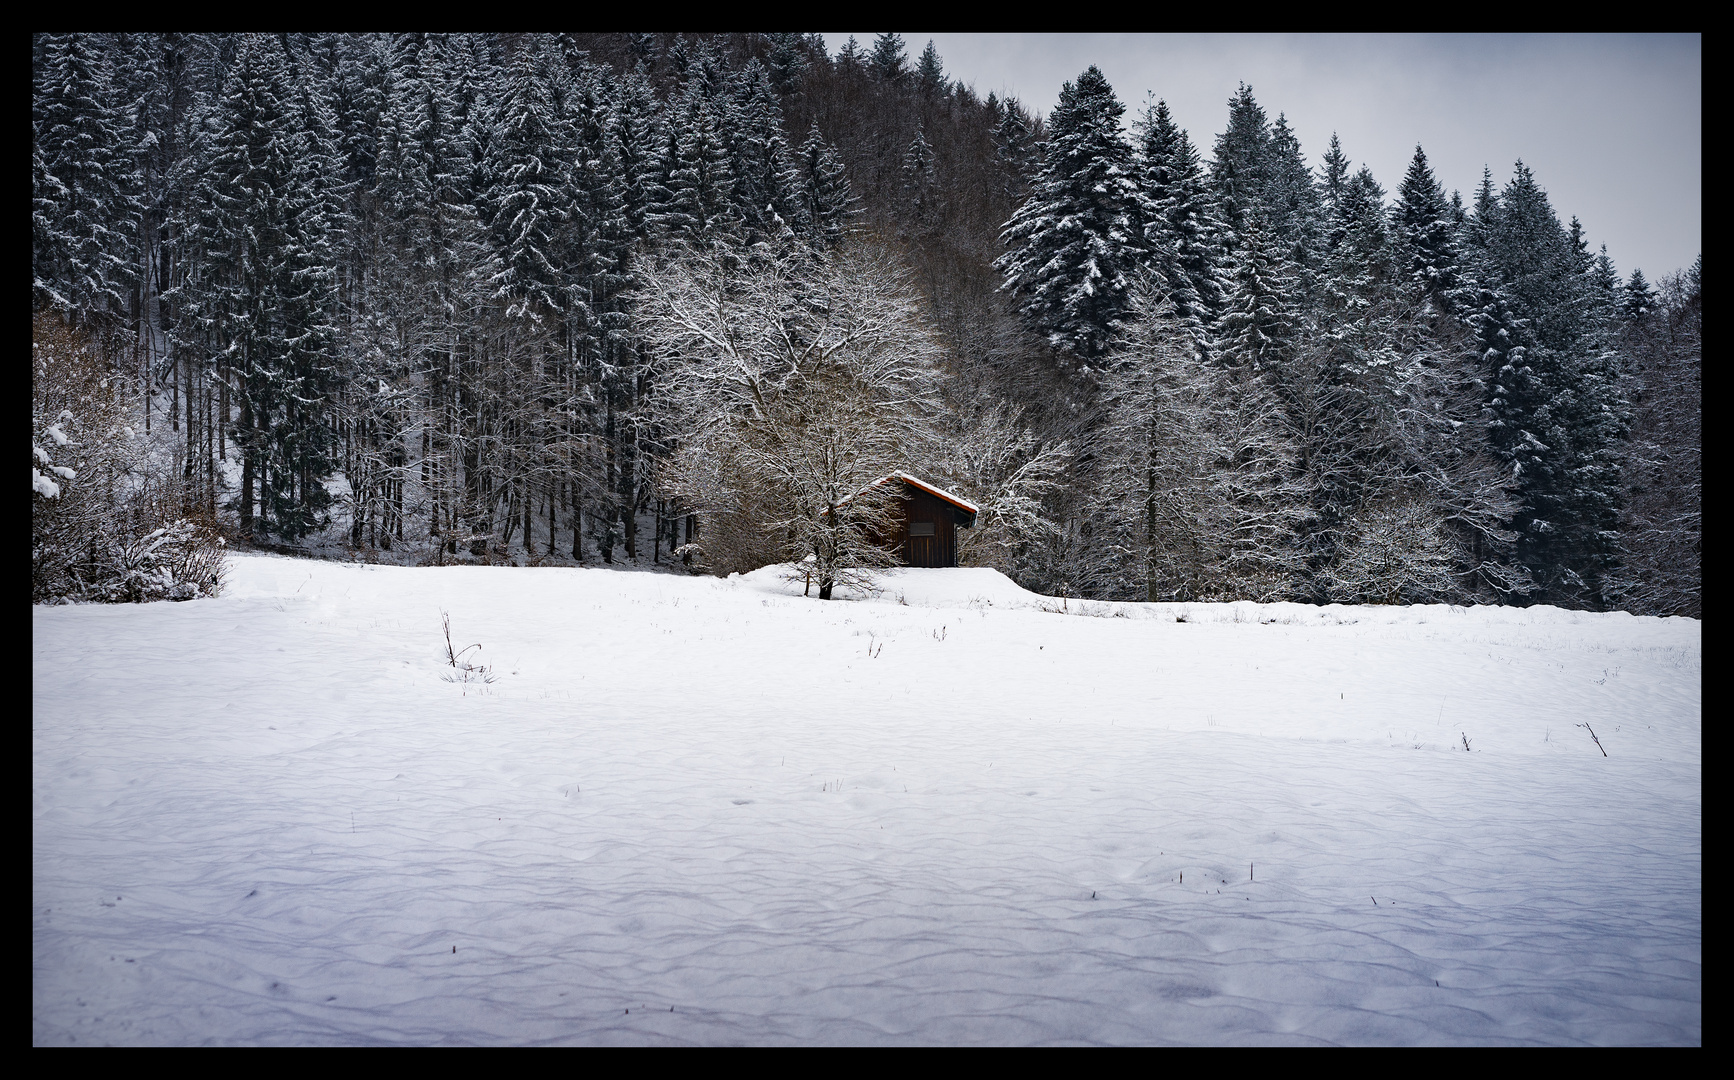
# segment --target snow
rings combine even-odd
[[[176,604],[33,608],[32,1036],[36,1044],[1012,1043],[1701,1044],[1702,936],[1701,624],[1550,609],[1113,605],[1037,596],[986,570],[907,570],[887,575],[877,596],[821,603],[773,569],[723,580],[587,569],[399,568],[234,555],[225,596]],[[440,610],[450,612],[453,645],[495,681],[467,680],[446,662]]]

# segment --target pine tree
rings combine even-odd
[[[1239,242],[1218,277],[1225,307],[1217,323],[1214,353],[1227,365],[1259,372],[1280,367],[1291,355],[1299,321],[1298,286],[1294,269],[1257,213],[1243,217]]]
[[[1229,100],[1229,119],[1225,130],[1217,138],[1210,170],[1211,185],[1222,223],[1220,242],[1224,254],[1232,254],[1248,212],[1262,211],[1271,155],[1271,135],[1268,117],[1254,99],[1251,87],[1242,83],[1234,97]]]
[[[1002,288],[1016,296],[1022,316],[1054,346],[1090,363],[1104,354],[1128,305],[1133,273],[1143,258],[1141,203],[1132,151],[1118,125],[1124,109],[1099,69],[1091,67],[1075,81],[1066,83],[1049,121],[1043,168],[1033,184],[1031,196],[1006,225],[1001,235],[1009,251],[994,264],[1006,275]]]
[[[1417,144],[1416,151],[1400,188],[1398,200],[1392,212],[1398,240],[1407,256],[1409,276],[1422,287],[1438,310],[1448,312],[1453,309],[1453,297],[1460,285],[1459,257],[1453,209],[1433,174],[1421,146]]]
[[[888,82],[901,82],[908,74],[905,46],[901,35],[893,33],[881,33],[876,40],[867,60],[868,66],[878,77]]]
[[[1649,285],[1641,269],[1635,269],[1624,287],[1620,302],[1620,316],[1625,323],[1636,329],[1642,329],[1645,322],[1657,306],[1656,294]]]
[[[498,109],[497,137],[490,149],[489,173],[495,178],[486,199],[491,213],[494,245],[502,265],[496,284],[497,295],[506,303],[508,316],[529,318],[538,322],[564,309],[562,268],[557,264],[560,231],[568,212],[564,154],[568,150],[551,90],[532,48],[522,48],[517,55]]]
[[[912,223],[917,233],[925,232],[932,227],[940,212],[942,196],[935,167],[934,152],[927,142],[923,128],[919,124],[916,133],[902,160],[902,193],[907,220]]]
[[[945,87],[946,81],[943,64],[933,42],[929,40],[916,65],[915,72],[917,82],[924,92],[932,97]]]
[[[1007,172],[1005,191],[1015,204],[1021,204],[1029,194],[1029,180],[1036,157],[1036,146],[1027,115],[1016,99],[1008,99],[1002,106],[1003,113],[995,133],[996,156]]]
[[[1185,131],[1175,124],[1164,100],[1149,106],[1138,124],[1138,158],[1141,186],[1146,201],[1144,242],[1175,306],[1175,318],[1195,336],[1201,350],[1207,345],[1208,331],[1220,311],[1221,293],[1216,277],[1215,246],[1210,231],[1211,210],[1198,158]]]
[[[797,198],[801,206],[799,220],[803,223],[811,242],[820,247],[834,246],[842,237],[849,218],[856,210],[846,177],[844,165],[835,150],[825,140],[815,124],[800,150],[796,178]]]
[[[33,278],[37,295],[63,308],[76,321],[100,321],[125,315],[126,295],[135,271],[132,246],[136,235],[139,206],[134,190],[137,178],[124,146],[121,119],[112,99],[112,75],[109,62],[95,34],[43,35],[33,114],[34,151],[43,163],[39,176],[33,168],[33,201],[45,207],[45,229],[33,231]]]

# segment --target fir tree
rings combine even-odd
[[[930,96],[936,94],[946,86],[943,64],[933,42],[929,40],[916,65],[915,74],[919,86]]]
[[[1640,330],[1657,305],[1656,295],[1649,285],[1641,269],[1634,269],[1622,292],[1620,299],[1620,317],[1627,325]]]
[[[34,151],[42,160],[40,174],[33,169],[33,202],[45,208],[45,228],[33,231],[33,278],[37,295],[60,306],[77,321],[98,320],[123,315],[134,269],[132,254],[139,207],[134,191],[137,177],[123,143],[121,118],[112,100],[112,76],[108,60],[94,34],[45,35],[33,115]]]
[[[1459,258],[1453,209],[1434,176],[1419,143],[1399,191],[1398,201],[1391,212],[1398,239],[1407,258],[1407,271],[1411,279],[1421,286],[1439,311],[1452,311],[1452,299],[1460,285]]]
[[[1224,364],[1260,372],[1279,367],[1292,355],[1293,343],[1299,328],[1299,299],[1295,272],[1278,242],[1264,226],[1261,215],[1252,213],[1243,219],[1240,240],[1219,276],[1225,308],[1217,323],[1215,353]]]
[[[878,77],[888,82],[900,82],[908,73],[905,46],[902,36],[894,33],[881,33],[876,40],[867,60],[868,66]]]
[[[934,154],[926,139],[923,128],[918,125],[915,136],[902,159],[902,191],[907,219],[913,223],[917,232],[923,232],[930,228],[940,212],[941,194],[934,161]]]
[[[1091,67],[1074,82],[1066,83],[1049,121],[1043,168],[1033,184],[1032,195],[1005,226],[1002,236],[1009,250],[994,264],[1006,275],[1003,289],[1016,296],[1022,316],[1053,345],[1087,362],[1102,357],[1127,307],[1134,271],[1143,259],[1141,203],[1132,151],[1118,125],[1124,109],[1099,69]]]
[[[796,182],[797,198],[801,206],[799,218],[815,246],[832,247],[842,238],[848,219],[855,211],[854,201],[847,182],[844,165],[834,149],[825,142],[818,127],[814,125],[799,152]]]
[[[491,212],[494,244],[502,263],[496,285],[497,295],[506,302],[508,314],[539,321],[564,308],[562,268],[556,262],[559,233],[568,212],[562,122],[533,49],[523,47],[517,55],[500,105],[496,140],[491,147],[488,170],[494,179],[486,198]]]
[[[1141,185],[1146,202],[1144,240],[1157,270],[1166,281],[1176,320],[1194,336],[1202,350],[1207,342],[1209,328],[1220,310],[1221,294],[1215,274],[1215,251],[1209,225],[1212,213],[1198,158],[1185,131],[1175,124],[1164,100],[1149,106],[1138,124],[1138,159]]]

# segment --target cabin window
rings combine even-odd
[[[930,537],[935,535],[935,527],[933,522],[909,522],[909,535],[912,537],[920,537],[925,536]]]

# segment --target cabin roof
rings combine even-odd
[[[897,480],[923,491],[962,510],[972,518],[980,512],[976,505],[943,489],[928,483],[906,472],[894,471],[867,484],[861,490],[862,492],[890,481]],[[839,501],[838,506],[849,502],[855,495],[850,495]]]

